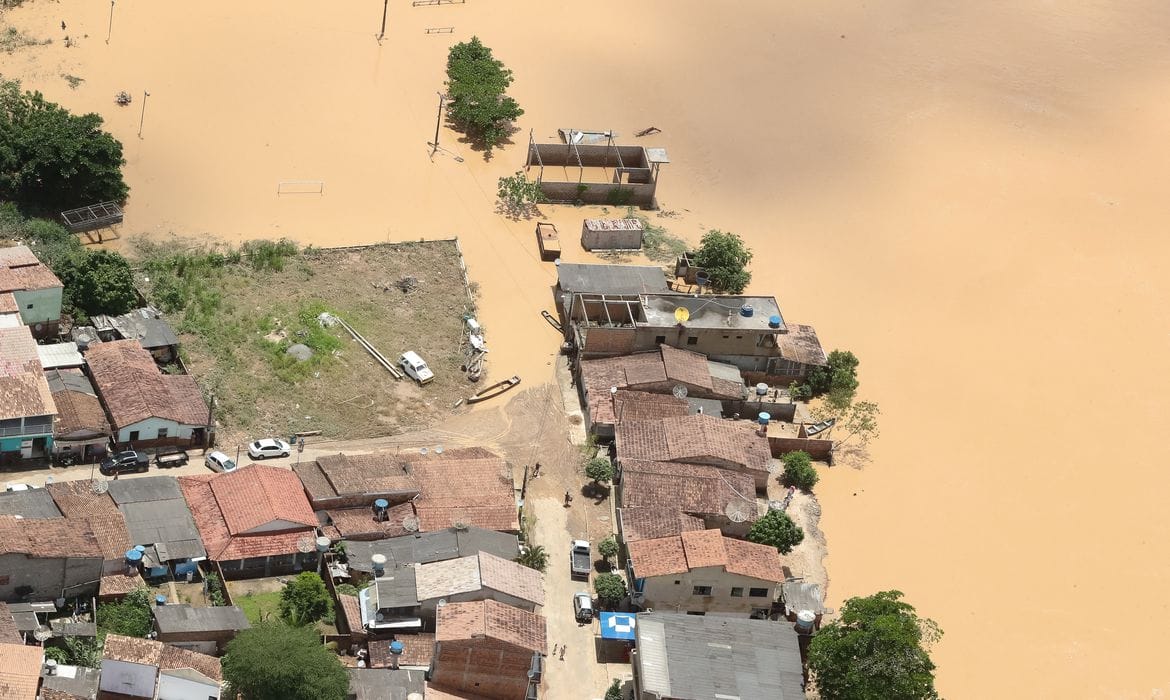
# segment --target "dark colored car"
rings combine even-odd
[[[110,475],[135,472],[146,472],[149,468],[149,456],[144,453],[133,451],[123,451],[115,453],[100,463],[99,470],[103,475]]]

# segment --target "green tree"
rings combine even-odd
[[[878,420],[880,408],[876,402],[866,401],[859,401],[843,407],[827,404],[825,408],[813,414],[819,421],[830,417],[837,419],[832,431],[843,438],[834,441],[832,449],[835,452],[852,442],[860,450],[868,446],[869,442],[880,435]]]
[[[607,690],[605,696],[605,700],[623,700],[624,697],[622,691],[622,680],[615,678]]]
[[[606,607],[613,607],[617,605],[625,598],[627,591],[625,580],[618,574],[608,572],[597,575],[594,581],[594,589],[598,597],[600,604]]]
[[[918,617],[914,607],[901,600],[903,594],[898,591],[883,591],[867,597],[854,597],[845,602],[839,619],[822,628],[811,641],[808,652],[808,666],[821,697],[827,700],[930,700],[938,697],[934,684],[934,665],[927,650],[942,634],[934,621]]]
[[[288,623],[294,625],[307,625],[331,616],[333,611],[332,600],[321,577],[316,572],[302,572],[282,589],[279,607],[280,616]]]
[[[695,259],[696,266],[704,270],[715,288],[726,293],[741,294],[751,280],[751,273],[746,269],[753,256],[739,236],[733,233],[711,230],[702,237]]]
[[[533,545],[525,548],[515,560],[522,565],[542,572],[546,571],[548,564],[548,554],[542,546],[538,545]]]
[[[104,201],[125,202],[129,190],[120,170],[124,162],[121,143],[101,128],[104,120],[97,114],[74,115],[56,104],[45,100],[41,93],[22,91],[18,82],[0,80],[0,199],[12,200],[41,211],[57,213],[62,210]]]
[[[851,402],[859,385],[857,377],[858,358],[850,351],[834,350],[827,357],[827,366],[814,368],[809,372],[806,382],[809,393],[814,397],[828,394],[829,403],[842,408]]]
[[[49,658],[59,664],[70,664],[69,655],[65,649],[61,647],[44,647],[44,655],[48,661]]]
[[[787,554],[804,540],[804,532],[785,512],[778,510],[771,510],[754,523],[750,529],[747,537],[749,541],[776,547],[780,553]]]
[[[483,45],[474,35],[471,40],[454,45],[449,52],[447,65],[448,111],[454,122],[470,136],[483,144],[488,153],[507,136],[507,125],[524,113],[515,100],[504,93],[513,81],[512,72],[493,56],[491,49]]]
[[[247,700],[344,700],[348,691],[348,677],[337,656],[322,645],[319,634],[312,627],[291,627],[275,622],[264,622],[242,631],[228,645],[222,661],[222,672],[228,687],[222,697],[235,697],[239,694]]]
[[[599,484],[611,481],[614,476],[614,468],[612,463],[607,457],[595,457],[586,462],[585,469],[586,476],[596,483]]]
[[[598,552],[607,560],[611,559],[617,555],[619,550],[619,546],[616,540],[612,535],[598,542]]]
[[[134,288],[133,274],[128,261],[119,253],[103,249],[93,250],[81,250],[56,262],[53,269],[64,285],[63,310],[80,319],[95,314],[123,314],[137,306],[138,298]]]
[[[498,182],[497,196],[505,213],[514,218],[531,216],[536,205],[547,201],[539,184],[528,180],[523,171],[517,171],[514,175],[499,177]]]
[[[784,455],[781,459],[784,466],[783,474],[781,480],[785,485],[794,487],[807,492],[811,491],[820,477],[812,465],[810,454],[803,451],[796,451]]]
[[[151,610],[152,596],[149,589],[143,586],[130,592],[119,602],[102,604],[97,607],[96,620],[99,634],[103,639],[107,633],[140,638],[145,636],[153,629],[153,618]]]

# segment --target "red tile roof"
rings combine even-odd
[[[411,460],[411,471],[420,486],[421,497],[414,502],[422,531],[440,530],[460,523],[485,529],[514,532],[519,530],[518,514],[511,469],[503,459],[486,450],[471,448],[464,450],[451,450],[438,456],[416,457]]]
[[[436,640],[440,642],[447,641],[475,639],[485,637],[543,654],[547,653],[546,621],[543,616],[488,599],[483,601],[451,603],[438,608],[436,614]]]
[[[27,519],[4,515],[0,519],[0,552],[24,554],[32,558],[87,558],[102,559],[102,552],[90,527],[83,521],[71,521],[65,518],[41,519]]]
[[[622,463],[621,505],[623,510],[648,508],[668,509],[700,516],[726,516],[729,505],[747,515],[746,521],[755,521],[757,512],[754,481],[750,475],[709,466],[670,462],[658,462],[626,459]]]
[[[0,248],[0,292],[62,288],[63,284],[48,268],[40,262],[27,246],[18,245]]]
[[[676,536],[654,539],[640,540],[627,543],[628,558],[636,576],[642,578],[684,573],[689,571],[681,537]]]
[[[417,634],[402,634],[394,635],[389,639],[370,641],[368,645],[370,668],[389,668],[391,664],[389,646],[392,641],[400,641],[403,645],[404,649],[399,658],[399,666],[430,666],[434,650],[435,637],[434,633],[419,633]]]
[[[628,542],[637,540],[676,536],[684,532],[704,529],[704,521],[700,518],[679,511],[677,507],[662,507],[660,508],[622,508],[620,512],[623,539]]]
[[[54,501],[68,521],[87,523],[93,533],[106,560],[120,560],[133,545],[123,516],[107,492],[95,493],[93,489],[93,482],[85,480],[66,482],[55,482],[46,486]]]
[[[408,461],[398,454],[389,452],[355,455],[336,454],[319,457],[316,461],[336,495],[359,494],[409,493],[417,491],[417,485],[411,474],[403,468],[403,464]]]
[[[597,406],[595,410],[593,401],[590,405],[590,420],[596,423],[655,420],[669,417],[686,416],[689,411],[689,405],[686,399],[676,397],[671,394],[661,394],[624,390],[620,390],[611,396],[608,419],[607,421],[605,406]]]
[[[110,427],[100,400],[94,395],[68,389],[64,389],[51,393],[58,412],[58,418],[54,428],[55,435],[62,436],[78,431],[87,430],[102,434],[110,434]]]
[[[381,539],[406,535],[412,532],[404,527],[403,523],[406,518],[416,518],[413,505],[409,502],[389,507],[386,521],[375,520],[372,507],[347,508],[326,511],[341,539]]]
[[[820,343],[814,328],[808,325],[788,325],[789,333],[778,334],[778,348],[785,359],[808,365],[824,366],[828,364],[826,355]]]
[[[347,594],[338,594],[337,599],[341,609],[343,621],[351,634],[364,634],[365,630],[362,623],[359,597]]]
[[[15,621],[6,603],[0,601],[0,643],[23,644],[24,641],[19,632]]]
[[[0,700],[35,700],[40,680],[41,668],[44,658],[42,647],[17,644],[0,643]]]
[[[131,575],[120,573],[104,576],[100,579],[98,598],[118,598],[146,585],[140,574],[136,571]]]
[[[710,415],[699,414],[682,417],[674,417],[656,421],[624,422],[615,427],[615,439],[619,460],[633,459],[705,463],[709,461],[732,464],[747,470],[766,473],[771,459],[771,454],[766,437],[761,435],[749,424],[724,420]]]
[[[230,533],[236,535],[273,522],[279,521],[315,527],[318,521],[305,496],[301,482],[292,472],[285,469],[256,465],[252,465],[232,472],[218,475],[209,482]]]
[[[103,653],[103,660],[114,660],[154,667],[163,670],[192,669],[215,681],[222,681],[221,665],[219,659],[214,657],[162,643],[157,641],[111,634],[106,637]]]
[[[162,375],[151,354],[136,340],[118,340],[90,346],[84,355],[94,381],[117,430],[152,417],[170,420],[187,426],[205,426],[208,419],[208,409],[198,385],[192,377],[185,375]]]
[[[0,328],[0,419],[8,419],[35,416],[54,415],[56,411],[52,396],[40,362],[36,343],[27,327],[22,326],[17,328]]]
[[[683,573],[697,568],[722,567],[727,572],[770,582],[782,583],[786,577],[782,559],[774,547],[724,537],[718,530],[684,532],[679,536],[628,542],[628,552],[636,577],[650,577]]]
[[[282,532],[233,535],[213,487],[220,479],[247,473],[256,469],[281,471],[296,480],[290,472],[270,467],[250,466],[228,474],[206,475],[179,477],[180,487],[193,516],[209,558],[215,561],[228,561],[258,557],[297,553],[300,540],[315,533],[315,515],[311,526],[303,520],[296,521],[295,529]],[[287,482],[277,479],[273,483],[283,483],[278,499],[291,500]],[[298,508],[284,501],[280,507],[283,515],[295,515]],[[231,507],[249,507],[248,503],[229,498]],[[298,489],[297,493],[307,511],[311,515],[303,492]],[[248,518],[238,519],[242,522],[251,522]],[[272,517],[264,522],[272,522]]]
[[[0,314],[10,314],[19,313],[19,306],[11,292],[0,293]]]

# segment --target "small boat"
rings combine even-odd
[[[467,399],[467,403],[471,404],[495,397],[506,392],[520,383],[520,376],[513,376],[509,378],[488,386]]]
[[[805,436],[810,438],[833,427],[836,421],[836,418],[832,418],[827,420],[811,425],[805,427]]]
[[[563,332],[563,326],[551,313],[546,310],[542,310],[541,314],[550,325],[559,332]]]

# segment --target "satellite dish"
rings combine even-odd
[[[442,607],[446,605],[448,601],[444,598],[442,598],[437,601],[437,607]]]
[[[48,627],[42,626],[38,626],[33,633],[34,638],[39,642],[43,642],[51,638],[53,634],[52,630]]]
[[[316,541],[314,537],[310,536],[306,536],[299,539],[297,545],[298,550],[302,553],[309,553],[316,550]]]
[[[416,532],[419,530],[420,524],[419,518],[413,515],[408,515],[403,518],[402,523],[402,528],[409,532]]]
[[[428,452],[428,448],[425,447],[421,447],[419,451],[420,455],[421,455],[425,456]]]
[[[685,399],[689,393],[685,385],[679,384],[672,387],[672,392],[673,396],[680,399]]]
[[[443,448],[440,444],[434,448],[434,454],[439,455],[443,453]]]
[[[107,492],[109,487],[108,482],[94,479],[91,484],[91,489],[93,493],[98,494],[103,494]]]
[[[679,306],[674,310],[674,316],[677,322],[681,324],[686,322],[689,318],[690,314],[689,310],[685,307]]]
[[[751,513],[746,502],[739,500],[728,503],[724,510],[726,516],[734,523],[741,523],[746,521]]]

